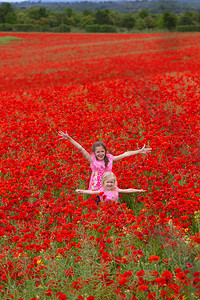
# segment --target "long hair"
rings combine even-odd
[[[101,186],[103,186],[104,182],[109,179],[114,180],[114,185],[116,188],[117,184],[117,180],[115,174],[112,172],[105,172],[102,177],[101,182]]]
[[[92,147],[92,150],[95,155],[95,151],[96,147],[102,146],[104,148],[105,152],[104,163],[105,161],[105,168],[107,168],[109,160],[107,156],[106,157],[107,151],[107,149],[104,143],[100,141],[98,141],[94,143]]]

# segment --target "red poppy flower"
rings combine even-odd
[[[52,289],[47,289],[49,290],[45,291],[45,295],[48,296],[52,296],[53,294],[53,293]]]
[[[155,261],[159,261],[160,259],[160,257],[155,255],[151,255],[149,258],[150,263],[151,262]]]
[[[66,300],[67,298],[66,294],[61,293],[63,292],[58,292],[55,294],[56,298],[57,298],[61,300]]]
[[[140,285],[138,288],[138,290],[147,292],[148,290],[149,292],[149,287],[144,285]]]
[[[161,275],[165,278],[170,279],[173,277],[172,273],[169,271],[165,270]]]
[[[138,272],[137,272],[136,276],[138,276],[139,277],[144,275],[146,273],[144,272],[146,271],[142,270]]]

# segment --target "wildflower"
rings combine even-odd
[[[45,291],[45,295],[48,296],[52,296],[53,294],[53,293],[52,289],[47,289],[49,290]]]
[[[58,292],[54,295],[56,295],[56,299],[57,298],[60,300],[66,300],[67,298],[66,294],[63,294],[62,292]]]
[[[65,270],[65,275],[66,277],[75,276],[73,270],[72,266],[69,270]]]
[[[119,285],[121,286],[125,285],[128,281],[127,278],[123,277],[125,278],[121,278],[119,281]]]
[[[176,268],[175,271],[177,273],[182,271],[181,268]]]
[[[169,258],[166,258],[162,261],[167,265],[168,265],[169,261]]]
[[[191,268],[193,267],[193,264],[189,263],[188,264],[187,262],[186,267],[190,269]]]
[[[173,275],[172,274],[170,271],[166,270],[161,274],[164,278],[169,279],[171,279]]]
[[[138,290],[148,292],[149,291],[149,287],[144,285],[140,285],[138,288]]]
[[[155,255],[151,255],[149,258],[150,263],[151,262],[155,261],[159,261],[160,259],[160,257]]]
[[[160,296],[163,298],[161,299],[167,299],[167,291],[163,290],[160,292]]]
[[[71,285],[72,287],[73,288],[77,290],[79,290],[83,287],[82,286],[79,281],[74,281],[74,283],[73,281]]]
[[[146,273],[144,272],[146,271],[142,270],[138,272],[137,272],[136,276],[139,277],[144,275]]]
[[[153,286],[154,285],[162,286],[166,284],[166,279],[162,277],[159,277],[155,279],[151,282]]]

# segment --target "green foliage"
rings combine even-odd
[[[136,22],[135,18],[133,14],[129,13],[130,14],[123,14],[121,18],[121,26],[127,28],[127,29],[131,29],[135,26]]]
[[[129,9],[127,13],[123,13],[105,8],[94,11],[91,9],[85,8],[80,12],[70,7],[65,7],[62,11],[55,11],[48,9],[44,6],[40,7],[34,6],[29,7],[28,10],[14,8],[10,3],[4,3],[0,5],[0,31],[19,31],[30,32],[34,31],[61,32],[76,32],[77,30],[80,32],[119,32],[151,30],[158,31],[156,30],[181,31],[199,31],[200,21],[200,13],[191,10],[185,11],[179,15],[172,13],[168,8],[167,2],[161,2],[157,3],[158,8],[156,12],[161,11],[160,14],[151,13],[145,6],[143,1],[143,7],[139,7],[138,1],[134,4],[139,8],[137,13],[134,9]]]
[[[85,28],[88,26],[94,25],[94,17],[93,17],[89,15],[84,17],[83,18],[81,24],[82,27]]]
[[[182,26],[177,26],[177,31],[180,32],[200,32],[200,25],[180,25]]]
[[[138,14],[140,18],[144,19],[145,18],[149,15],[149,12],[146,10],[148,9],[142,8],[139,12]]]
[[[111,13],[109,9],[106,9],[102,10],[98,10],[95,15],[95,22],[100,25],[113,25],[113,21],[111,15]]]
[[[117,30],[116,26],[108,25],[102,25],[94,24],[92,25],[87,25],[85,28],[86,32],[95,33],[99,32],[102,33],[116,33],[117,31]]]
[[[144,202],[142,202],[139,200],[137,195],[133,194],[122,194],[120,202],[122,203],[126,203],[128,208],[133,210],[131,211],[133,211],[135,216],[139,216],[141,212],[141,210],[145,208],[144,206]]]
[[[177,19],[176,15],[172,14],[170,11],[166,10],[163,15],[163,21],[164,27],[168,29],[169,30],[171,30],[175,28],[177,24]]]
[[[3,23],[1,24],[0,25],[0,31],[12,31],[13,29],[13,28],[12,24]]]
[[[186,11],[182,16],[181,14],[179,21],[179,25],[193,25],[194,21],[193,12],[189,11]]]
[[[35,30],[35,26],[32,24],[16,24],[14,27],[15,30],[18,31],[29,32],[33,32]]]
[[[177,25],[178,21],[178,20],[177,16],[171,13],[171,12],[167,10],[165,11],[164,11],[163,15],[161,15],[159,20],[158,21],[158,28],[163,29],[165,28],[171,31],[175,29]]]
[[[142,18],[137,18],[135,27],[137,28],[135,29],[142,30],[146,28],[146,25],[145,20],[141,19]]]
[[[93,15],[93,11],[89,9],[84,9],[82,13],[84,17],[85,15],[85,17],[88,16],[92,16]]]
[[[71,30],[70,26],[63,24],[64,25],[60,25],[59,28],[59,32],[70,32]]]
[[[31,7],[28,12],[27,14],[28,16],[29,17],[33,19],[38,20],[43,17],[47,17],[48,14],[47,13],[46,9],[43,7],[38,8],[36,7]]]
[[[156,26],[156,22],[154,18],[150,16],[148,16],[144,18],[145,24],[146,26],[144,27],[149,28],[155,28]]]
[[[10,3],[2,3],[0,7],[0,23],[8,23],[12,24],[15,23],[16,19],[16,15],[14,10]]]
[[[100,25],[99,28],[99,32],[104,33],[116,33],[117,31],[116,27],[111,25]]]
[[[90,33],[94,33],[99,32],[99,25],[95,24],[93,25],[86,25],[85,28],[86,32]]]

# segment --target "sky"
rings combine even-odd
[[[37,2],[41,1],[42,2],[49,2],[47,1],[52,2],[76,2],[87,1],[91,2],[89,1],[102,2],[106,1],[110,1],[112,0],[0,0],[0,3],[7,2],[22,2],[26,1],[31,2]],[[118,0],[114,0],[112,1],[117,1]],[[131,0],[134,1],[136,0]]]
[[[31,2],[40,2],[38,1],[45,2],[81,2],[85,1],[92,2],[99,2],[114,1],[124,1],[122,0],[0,0],[0,3],[7,2],[22,2],[26,1]],[[132,1],[136,1],[137,0],[130,0]],[[127,0],[129,1],[131,1],[129,0]],[[150,1],[152,0],[148,0]]]

